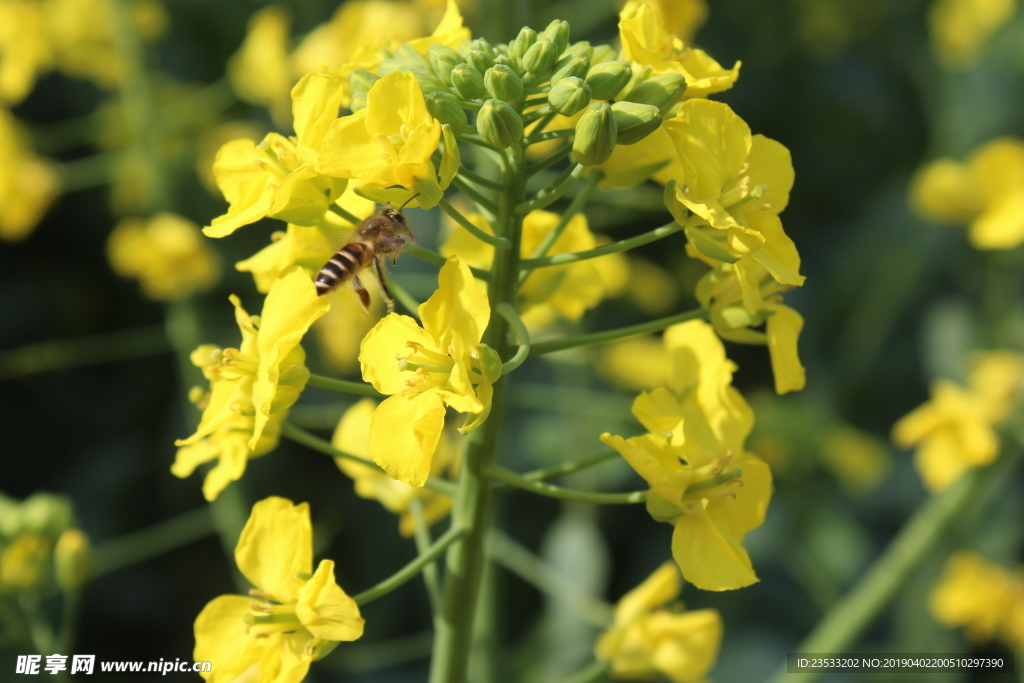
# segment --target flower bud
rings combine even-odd
[[[683,75],[672,72],[668,72],[649,78],[635,86],[623,99],[627,101],[657,106],[661,114],[665,114],[679,101],[686,89],[686,82]]]
[[[357,69],[349,74],[349,81],[352,92],[360,92],[364,93],[368,92],[380,77],[378,75],[363,69]]]
[[[589,58],[583,55],[571,55],[560,58],[554,66],[554,71],[551,77],[551,82],[557,82],[567,77],[572,77],[585,78],[590,67]]]
[[[617,126],[615,118],[609,105],[602,102],[592,102],[587,108],[576,124],[576,130],[573,146],[573,157],[577,162],[586,166],[595,165],[603,163],[609,158],[615,146],[617,137]]]
[[[506,148],[519,141],[523,135],[523,123],[518,113],[505,102],[495,99],[489,99],[483,105],[477,116],[477,129],[482,139],[489,144],[502,149]]]
[[[548,95],[548,101],[556,111],[566,117],[570,117],[582,110],[589,104],[592,98],[591,88],[585,81],[576,77],[567,77],[554,84],[550,89]]]
[[[557,60],[558,56],[554,43],[547,38],[541,38],[531,46],[522,59],[522,63],[525,70],[533,74],[546,74],[552,69]]]
[[[565,57],[566,56],[576,55],[585,56],[590,59],[593,53],[593,49],[588,41],[579,41],[571,45],[565,50],[561,56]]]
[[[465,59],[456,51],[442,44],[434,43],[429,46],[428,53],[429,61],[435,74],[447,85],[451,85],[451,73],[455,66],[465,62]]]
[[[22,502],[21,509],[21,514],[23,529],[29,531],[55,537],[70,525],[73,514],[70,500],[63,496],[47,493],[39,492],[33,494]]]
[[[514,59],[504,54],[500,54],[494,58],[494,65],[501,65],[506,66],[518,75],[522,73],[522,68],[519,59]]]
[[[366,108],[367,104],[367,92],[354,92],[350,100],[349,107],[352,112],[355,112]]]
[[[610,61],[614,61],[619,59],[619,52],[610,45],[603,44],[593,47],[591,58],[591,64],[594,65]]]
[[[609,100],[617,96],[628,83],[632,75],[632,69],[629,63],[625,61],[608,61],[593,66],[589,69],[586,79],[592,90],[594,99]]]
[[[559,56],[564,52],[568,44],[570,33],[570,27],[568,22],[556,19],[552,21],[540,35],[549,39],[554,45]]]
[[[66,591],[77,590],[87,581],[90,567],[90,546],[88,538],[83,532],[77,529],[68,529],[59,538],[54,550],[54,562],[55,578],[58,585]]]
[[[515,59],[523,57],[532,45],[537,41],[538,35],[534,29],[528,27],[524,27],[516,38],[509,43],[507,52],[509,56]]]
[[[452,85],[459,97],[467,100],[476,99],[482,99],[488,96],[487,94],[482,73],[468,64],[459,64],[453,70],[451,75]]]
[[[485,87],[492,97],[507,102],[515,102],[521,98],[523,91],[523,85],[522,81],[512,68],[505,65],[496,63],[493,67],[487,70],[484,76]]]
[[[489,68],[494,65],[494,60],[497,54],[491,45],[485,39],[476,39],[468,43],[465,49],[466,61],[481,73],[485,72]]]
[[[656,130],[662,124],[662,118],[657,106],[623,101],[611,105],[612,112],[617,126],[617,144],[630,145],[638,142]]]
[[[424,96],[429,114],[442,123],[450,125],[454,134],[458,135],[464,133],[468,127],[467,116],[461,105],[459,98],[447,92],[436,91]]]

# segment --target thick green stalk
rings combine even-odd
[[[371,385],[366,383],[337,379],[311,373],[307,383],[308,385],[341,392],[378,398],[384,396]]]
[[[485,543],[495,497],[483,471],[493,465],[501,424],[506,378],[502,377],[495,383],[490,418],[467,437],[465,451],[453,513],[453,524],[466,530],[465,538],[449,550],[446,560],[447,569],[442,607],[435,641],[430,683],[465,683],[473,640],[473,625],[485,558]],[[499,195],[496,234],[507,241],[508,248],[496,250],[487,294],[491,307],[491,319],[482,341],[504,358],[509,354],[508,323],[496,310],[504,303],[514,303],[519,267],[521,216],[515,209],[525,198],[525,162],[522,148],[514,144],[505,156],[501,182],[507,189]]]

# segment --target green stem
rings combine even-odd
[[[414,524],[414,538],[418,553],[422,555],[428,551],[432,542],[429,526],[424,515],[422,501],[418,498],[413,498],[409,504],[409,511]],[[441,594],[437,567],[436,563],[431,563],[423,568],[424,581],[433,614],[439,614]]]
[[[114,150],[60,163],[57,167],[61,192],[69,193],[105,185],[109,183],[119,164],[126,156],[124,150]]]
[[[44,372],[168,353],[172,348],[163,325],[147,327],[80,337],[34,343],[0,354],[0,380],[15,378]]]
[[[503,317],[517,336],[518,348],[514,356],[502,365],[502,374],[506,374],[516,369],[525,361],[529,354],[531,345],[529,332],[519,317],[512,304],[505,302],[497,307],[496,312]]]
[[[354,227],[358,227],[364,221],[361,219],[337,204],[331,204],[328,208],[328,210],[349,223]]]
[[[539,191],[534,199],[524,202],[517,207],[517,211],[525,214],[534,210],[543,209],[558,200],[571,188],[575,185],[586,169],[583,165],[577,164],[566,169],[556,180],[553,184]]]
[[[575,583],[552,566],[510,537],[500,531],[492,530],[490,539],[489,550],[493,559],[504,567],[541,591],[574,610],[590,624],[600,628],[605,627],[611,622],[613,610],[610,604],[579,590]]]
[[[656,332],[678,323],[704,318],[705,314],[704,309],[699,308],[632,326],[601,332],[587,334],[555,340],[533,343],[531,350],[532,355],[549,353],[566,349],[604,343],[630,337]]]
[[[447,258],[440,254],[431,250],[412,243],[407,243],[403,248],[404,253],[407,253],[414,257],[437,266],[442,266],[447,262]],[[490,271],[480,268],[470,267],[471,272],[477,277],[481,279],[488,280],[490,276]]]
[[[600,681],[607,680],[607,673],[610,669],[611,665],[611,661],[597,660],[589,666],[578,672],[565,682],[568,683],[597,683]]]
[[[504,151],[482,140],[478,135],[465,133],[464,134],[456,136],[457,140],[481,147],[497,153],[501,155]]]
[[[577,214],[581,212],[600,182],[600,175],[595,174],[588,177],[582,189],[575,197],[562,215],[559,222],[554,229],[546,235],[533,254],[532,258],[521,261],[520,285],[526,280],[532,270],[526,264],[531,261],[545,257],[549,251],[562,235],[570,222]]]
[[[531,480],[504,468],[495,466],[485,470],[485,475],[498,479],[514,487],[542,495],[563,500],[600,504],[629,504],[646,503],[647,490],[624,493],[600,493],[570,489]]]
[[[507,238],[486,233],[471,222],[456,209],[446,199],[441,199],[439,205],[449,216],[476,238],[490,245],[500,249],[508,249],[510,244]]]
[[[567,475],[605,462],[618,456],[618,451],[608,450],[594,455],[566,462],[550,467],[531,471],[521,475],[523,479],[531,481],[544,481]]]
[[[841,654],[847,650],[910,578],[921,561],[941,541],[952,524],[970,508],[984,505],[984,499],[998,491],[996,483],[1009,480],[1009,475],[1021,456],[1021,449],[1018,445],[1007,449],[997,462],[983,469],[971,471],[952,487],[941,493],[929,496],[913,514],[887,548],[860,580],[825,616],[814,629],[792,652]],[[789,680],[810,683],[820,677],[819,673],[788,674],[784,663],[772,679],[772,683],[783,683]]]
[[[505,188],[501,183],[491,180],[464,167],[460,167],[458,174],[466,179],[483,187],[499,192],[503,192]]]
[[[335,458],[339,457],[354,461],[378,471],[385,472],[377,464],[370,460],[339,450],[326,441],[288,422],[283,422],[281,430],[281,436],[301,444]],[[454,496],[456,489],[454,483],[435,477],[429,477],[424,487],[447,496]]]
[[[393,591],[413,578],[432,562],[443,554],[446,549],[464,536],[466,531],[454,525],[424,552],[397,572],[369,589],[352,597],[360,607]]]
[[[307,384],[313,386],[346,393],[379,398],[384,396],[371,385],[366,383],[342,380],[314,374],[310,374]]]
[[[99,576],[158,556],[194,542],[214,533],[215,529],[210,509],[205,506],[176,516],[140,530],[100,544],[94,548],[92,555],[93,577]]]
[[[466,437],[463,462],[459,475],[459,486],[452,513],[453,524],[468,530],[465,539],[451,548],[446,557],[446,579],[441,613],[436,621],[438,625],[429,683],[465,683],[473,644],[474,622],[485,558],[485,543],[494,504],[494,495],[483,471],[495,462],[507,381],[504,376],[494,383],[490,418]],[[492,307],[491,317],[482,341],[496,351],[500,359],[508,356],[508,323],[496,310],[503,303],[514,303],[518,275],[522,217],[514,209],[525,198],[526,188],[524,155],[521,146],[513,145],[503,157],[501,182],[508,189],[498,196],[498,215],[494,225],[495,233],[507,241],[509,248],[496,251],[488,286],[488,297]]]
[[[528,137],[521,141],[522,146],[526,147],[537,143],[555,139],[568,137],[575,134],[575,128],[569,128],[532,134]]]
[[[521,263],[521,268],[528,269],[564,265],[633,249],[671,235],[683,229],[678,223],[673,222],[637,236],[585,251],[570,253],[565,253],[542,257],[525,259]],[[582,192],[576,199],[585,195]]]
[[[492,216],[496,213],[497,208],[495,204],[482,193],[478,188],[474,187],[464,179],[456,175],[452,180],[452,185],[475,202],[481,208]]]
[[[569,155],[573,149],[568,145],[564,145],[557,150],[529,167],[527,174],[528,178],[543,171]]]

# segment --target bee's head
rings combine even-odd
[[[392,230],[397,234],[402,235],[407,235],[413,241],[415,241],[408,227],[407,221],[401,209],[396,209],[387,204],[380,212],[381,216],[391,221]]]

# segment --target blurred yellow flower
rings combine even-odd
[[[190,221],[176,214],[162,213],[147,219],[133,218],[122,220],[110,234],[107,244],[107,254],[113,270],[122,277],[138,279],[144,295],[154,300],[167,301],[185,298],[196,292],[211,288],[219,280],[221,269],[219,258],[203,237],[199,227]]]
[[[956,554],[948,560],[943,574],[933,587],[930,599],[930,610],[936,621],[948,627],[963,627],[971,640],[983,643],[997,636],[1018,652],[1024,652],[1024,574],[1021,569],[1012,572],[991,563],[976,553],[965,551]]]
[[[53,58],[51,46],[47,38],[43,4],[35,0],[0,0],[0,105],[13,105],[21,101],[33,88],[36,78],[51,67]]]
[[[371,297],[371,305],[369,313],[364,310],[358,296],[352,288],[342,287],[326,295],[331,304],[330,311],[314,324],[313,331],[317,335],[324,358],[329,364],[347,376],[359,369],[358,356],[362,340],[373,326],[383,316],[383,302],[380,296]]]
[[[680,39],[685,43],[690,41],[695,33],[706,22],[708,15],[708,8],[706,0],[640,0],[641,2],[654,8],[661,19],[666,32]],[[620,6],[625,4],[624,0],[619,1]]]
[[[628,0],[620,13],[619,29],[623,58],[633,62],[640,67],[650,67],[652,75],[670,72],[682,74],[687,82],[686,97],[702,97],[729,89],[737,80],[741,64],[737,61],[730,70],[724,69],[702,50],[686,47],[681,40],[668,32],[657,10],[650,5],[636,0]]]
[[[662,566],[637,587],[625,595],[616,605],[613,624],[599,639],[595,648],[595,658],[611,662],[611,676],[626,678],[651,678],[666,676],[675,683],[696,683],[702,681],[716,661],[723,631],[722,618],[716,610],[679,611],[681,606],[667,604],[678,596],[680,589],[677,569],[670,563]]]
[[[669,355],[661,339],[653,336],[626,338],[625,339],[601,346],[601,362],[597,364],[598,372],[608,380],[628,390],[648,391],[664,385],[668,382],[669,370]]]
[[[772,490],[770,470],[760,459],[744,450],[743,444],[753,425],[753,413],[737,390],[730,385],[735,365],[726,358],[724,348],[709,324],[699,320],[676,325],[665,331],[665,344],[670,358],[669,387],[642,394],[633,403],[633,415],[652,433],[628,439],[603,433],[601,440],[619,452],[649,485],[647,510],[655,519],[673,524],[672,552],[686,579],[700,589],[721,591],[744,587],[758,581],[742,542],[746,533],[762,524]]]
[[[346,188],[347,180],[325,176],[318,167],[318,151],[329,126],[336,119],[341,97],[341,83],[339,77],[314,71],[304,77],[291,91],[295,138],[286,138],[276,133],[268,134],[262,143],[255,145],[252,140],[240,139],[225,144],[218,153],[214,165],[214,173],[219,187],[230,205],[227,213],[214,219],[203,232],[211,237],[225,237],[239,228],[269,215],[293,223],[306,226],[317,225]]]
[[[874,489],[883,481],[891,467],[891,456],[886,444],[872,435],[845,424],[840,424],[829,430],[822,443],[823,463],[833,471],[843,486],[854,494],[865,493]]]
[[[228,64],[227,73],[233,88],[240,98],[247,102],[267,107],[278,126],[287,126],[291,112],[290,92],[293,84],[292,75],[289,67],[290,19],[284,7],[277,5],[271,5],[257,11],[250,18],[245,39]]]
[[[423,95],[414,73],[396,71],[386,75],[377,81],[367,94],[367,106],[351,115],[336,120],[326,132],[320,152],[320,165],[324,172],[343,178],[356,178],[360,188],[381,189],[399,185],[407,189],[423,193],[418,205],[427,207],[435,205],[441,193],[431,156],[437,150],[441,134],[441,125],[428,113]]]
[[[200,346],[192,355],[192,362],[202,369],[210,384],[210,393],[203,401],[205,408],[197,431],[187,439],[176,441],[179,451],[171,472],[180,477],[188,476],[199,463],[219,458],[219,465],[208,473],[203,496],[212,501],[228,483],[241,477],[248,458],[263,454],[273,448],[286,410],[297,400],[310,375],[304,364],[305,354],[299,343],[311,324],[328,310],[330,302],[317,295],[313,283],[301,269],[293,266],[275,282],[267,296],[260,316],[249,316],[241,306],[237,297],[231,296],[243,341],[238,349],[221,349],[211,346]]]
[[[941,65],[952,70],[966,70],[976,65],[980,60],[991,37],[1010,20],[1016,9],[1016,0],[935,0],[930,9],[928,18],[933,52]]]
[[[422,487],[418,488],[397,480],[378,470],[346,458],[339,457],[334,459],[340,470],[355,481],[355,493],[364,498],[378,500],[387,510],[399,516],[399,531],[404,536],[411,536],[415,530],[415,523],[409,508],[415,499],[421,502],[426,523],[431,525],[448,514],[452,506],[452,498]],[[371,425],[377,403],[366,397],[348,409],[339,422],[332,438],[332,445],[347,453],[367,459],[371,459],[370,442]],[[444,477],[446,473],[452,476],[458,471],[459,449],[455,439],[449,432],[443,432],[431,463],[430,476]]]
[[[605,188],[617,187],[622,188],[632,187],[649,179],[665,184],[674,179],[682,183],[685,177],[685,168],[664,125],[633,145],[617,145],[608,160],[602,164],[595,166],[592,172],[601,174],[600,187]],[[557,125],[553,124],[548,128],[556,129]]]
[[[195,621],[195,660],[218,662],[212,670],[200,674],[209,683],[225,683],[243,680],[259,681],[263,683],[295,683],[304,679],[311,663],[330,652],[332,641],[353,641],[362,636],[365,623],[355,602],[335,582],[333,560],[322,560],[313,572],[312,530],[308,504],[295,505],[287,499],[271,497],[255,503],[235,549],[235,560],[240,571],[255,588],[247,596],[224,595],[208,602]]]
[[[947,380],[936,380],[931,387],[931,399],[898,421],[893,428],[893,442],[904,449],[916,446],[915,464],[926,487],[931,491],[940,491],[955,483],[966,471],[993,462],[998,454],[1000,442],[995,429],[1006,417],[1017,399],[1024,374],[1024,357],[1011,352],[997,351],[974,354],[967,388]]]
[[[198,142],[195,163],[196,174],[212,195],[219,196],[220,194],[213,168],[217,152],[228,142],[238,139],[249,139],[255,143],[263,138],[266,132],[266,127],[253,121],[237,120],[224,122],[211,129],[207,129],[201,132]]]
[[[518,293],[523,321],[532,329],[541,328],[551,324],[557,318],[578,322],[585,311],[598,305],[603,299],[617,295],[625,288],[629,279],[629,263],[623,254],[616,253],[563,266],[539,268],[533,271],[521,286]],[[465,230],[449,222],[450,234],[439,250],[446,256],[455,255],[474,267],[489,268],[493,259],[494,248],[485,244]],[[603,238],[590,232],[585,215],[581,213],[574,215],[546,255],[577,252],[595,248]],[[536,209],[525,216],[522,223],[521,256],[530,259],[544,240],[557,226],[561,218],[558,214]],[[477,214],[469,214],[470,221],[486,233],[493,234],[493,230],[484,217]]]
[[[440,21],[430,36],[409,40],[408,44],[424,56],[428,55],[429,46],[433,44],[440,44],[455,50],[472,37],[469,29],[463,26],[463,20],[457,3],[453,0],[447,0],[445,12]]]
[[[981,249],[1011,249],[1024,242],[1024,141],[1007,137],[990,141],[972,152],[964,164],[945,157],[939,159],[919,170],[912,181],[910,192],[912,205],[919,214],[932,221],[969,224],[969,238],[975,247]]]
[[[79,589],[87,580],[91,571],[90,562],[90,544],[88,536],[80,530],[72,528],[64,531],[58,539],[54,548],[54,574],[56,582],[65,592]]]
[[[359,356],[363,379],[390,397],[377,406],[370,430],[370,452],[375,462],[394,478],[416,487],[423,486],[431,471],[435,452],[444,424],[446,406],[470,415],[460,431],[465,434],[480,425],[490,412],[493,382],[501,376],[501,361],[493,350],[480,342],[490,318],[490,308],[485,289],[474,278],[466,263],[452,255],[439,273],[439,288],[418,310],[423,328],[410,317],[392,313],[380,321],[363,340]]]
[[[38,533],[26,532],[14,539],[0,554],[0,592],[23,591],[37,587],[46,575],[47,564],[50,558],[51,542]]]
[[[33,155],[25,142],[14,118],[7,110],[0,108],[0,240],[11,242],[20,240],[28,236],[39,222],[53,200],[59,188],[58,178],[52,164]]]

